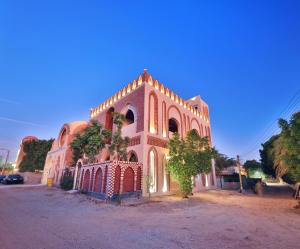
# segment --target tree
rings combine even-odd
[[[246,170],[251,169],[255,170],[260,169],[261,169],[261,163],[255,160],[248,160],[243,164],[245,165],[243,165]]]
[[[283,119],[279,119],[279,125],[281,129],[281,133],[280,137],[281,137],[280,143],[281,149],[279,156],[278,154],[279,159],[282,163],[286,169],[285,176],[287,181],[294,182],[300,182],[300,112],[295,112],[289,122]]]
[[[181,139],[177,133],[174,134],[172,139],[170,139],[168,145],[170,158],[167,164],[167,168],[173,177],[179,184],[181,193],[184,198],[188,198],[188,195],[192,193],[192,177],[202,173],[207,173],[211,171],[211,162],[216,152],[210,147],[207,137],[203,138],[198,135],[194,130],[191,130],[184,139]]]
[[[237,165],[236,164],[236,160],[234,158],[230,158],[225,155],[220,153],[217,151],[216,150],[215,159],[215,164],[216,172],[219,173],[223,170],[231,166]]]
[[[281,129],[281,133],[277,135],[270,138],[266,143],[262,144],[263,148],[264,149],[260,150],[262,167],[265,173],[270,174],[277,177],[283,177],[287,181],[293,183],[300,181],[300,112],[298,112],[293,114],[291,119],[289,122],[283,119],[279,119],[278,124]]]
[[[122,114],[116,112],[114,113],[113,114],[113,122],[116,126],[116,131],[113,133],[112,137],[112,141],[109,147],[109,152],[110,150],[111,155],[114,155],[116,160],[121,161],[119,160],[127,161],[127,150],[130,140],[128,137],[122,137],[122,130],[123,124],[125,120],[125,116]]]
[[[71,172],[68,167],[64,171],[64,173],[61,179],[61,181],[60,185],[62,189],[67,190],[71,190],[73,187],[74,177],[73,177]]]
[[[25,143],[24,144],[24,151],[25,155],[23,159],[20,164],[19,169],[22,172],[26,172],[26,171],[30,172],[34,172],[36,170],[43,170],[47,154],[50,150],[54,139],[49,139],[51,140],[45,140],[29,141]]]
[[[110,138],[111,137],[111,133],[110,131],[103,128],[103,126],[96,121],[92,121],[90,125],[84,130],[82,134],[77,134],[71,144],[71,146],[73,154],[73,163],[75,164],[81,156],[82,157],[84,154],[88,156],[89,162],[94,162],[95,160],[95,156],[99,154],[100,151],[104,148],[105,148],[107,142]]]
[[[274,163],[274,153],[273,153],[275,141],[281,136],[277,135],[274,135],[276,136],[272,136],[269,140],[262,144],[262,149],[258,152],[260,152],[261,162],[261,166],[264,173],[268,175],[273,175],[271,176],[276,177],[276,175]]]

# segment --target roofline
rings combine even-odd
[[[144,71],[138,78],[139,79],[134,80],[122,89],[120,90],[114,95],[96,107],[90,109],[90,117],[92,118],[104,110],[109,108],[109,107],[140,87],[141,86],[147,83],[149,85],[153,87],[161,93],[168,97],[176,103],[182,106],[198,117],[202,118],[208,123],[210,119],[203,114],[202,111],[197,110],[191,106],[188,102],[180,97],[168,88],[166,88],[163,84],[158,82],[158,80],[152,78],[150,74],[149,75],[146,68]],[[208,107],[206,102],[201,99]]]

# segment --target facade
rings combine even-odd
[[[72,151],[70,145],[74,138],[76,134],[82,132],[87,126],[89,122],[83,121],[76,121],[70,123],[64,124],[59,133],[57,138],[53,142],[51,150],[48,152],[45,163],[43,175],[42,180],[42,184],[46,184],[48,178],[52,178],[54,185],[59,185],[61,177],[66,167],[71,167],[73,162],[72,161]]]
[[[158,195],[167,194],[178,190],[178,184],[167,174],[166,167],[166,163],[168,156],[167,141],[176,132],[182,137],[186,136],[187,132],[193,129],[197,131],[199,135],[208,137],[212,144],[209,112],[208,105],[198,96],[192,98],[186,101],[160,83],[145,70],[136,80],[134,80],[103,103],[90,110],[90,121],[95,120],[104,125],[105,128],[114,131],[116,128],[113,123],[113,112],[119,112],[125,115],[126,119],[122,131],[122,135],[130,138],[130,143],[128,149],[128,161],[125,167],[115,170],[118,165],[121,166],[121,162],[116,162],[107,149],[103,149],[97,158],[96,163],[92,165],[86,164],[84,160],[80,160],[77,164],[74,170],[74,188],[84,190],[93,193],[100,192],[111,198],[113,193],[121,193],[141,191],[146,196],[150,185],[150,192],[154,195]],[[62,174],[63,165],[67,165],[67,162],[62,162],[61,167],[54,167],[58,155],[63,161],[65,157],[60,154],[62,150],[59,146],[60,136],[48,155],[45,168],[46,175],[44,181],[48,175],[54,176]],[[194,191],[216,187],[216,182],[215,169],[212,162],[212,170],[210,174],[194,176]],[[98,181],[99,174],[101,174],[101,187],[95,187],[95,182]],[[128,181],[132,183],[130,189],[127,185]],[[60,180],[58,176],[56,183]],[[67,150],[66,146],[63,150]]]

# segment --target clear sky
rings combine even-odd
[[[146,67],[153,76],[186,99],[199,94],[210,106],[213,140],[218,150],[230,156],[243,155],[243,159],[257,157],[259,144],[276,129],[275,121],[281,113],[287,105],[300,86],[300,1],[278,1],[274,0],[266,1],[212,1],[99,1],[29,1],[0,0],[0,147],[9,147],[12,151],[12,159],[15,157],[20,139],[27,135],[35,135],[41,138],[55,137],[63,123],[75,120],[88,120],[89,109],[99,104],[126,84],[135,79]]]

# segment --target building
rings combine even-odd
[[[119,193],[142,191],[143,195],[147,194],[147,180],[151,193],[159,195],[169,193],[177,190],[178,186],[167,173],[166,168],[166,162],[168,155],[167,143],[169,138],[176,132],[182,137],[186,135],[188,131],[194,129],[202,136],[207,136],[211,144],[211,133],[209,111],[208,105],[198,96],[192,98],[186,101],[173,92],[155,79],[145,70],[140,76],[108,99],[103,103],[90,110],[90,121],[95,120],[104,125],[106,129],[113,130],[115,129],[112,116],[113,112],[119,112],[125,115],[126,119],[122,131],[122,135],[130,137],[130,144],[128,148],[128,157],[129,159],[127,163],[115,162],[107,149],[103,149],[97,158],[97,163],[92,165],[86,165],[83,159],[77,163],[74,173],[75,176],[74,187],[78,189],[83,189],[90,192],[97,192],[106,193],[110,191],[109,198],[114,193]],[[212,163],[212,170],[210,174],[196,176],[194,180],[194,191],[198,191],[202,189],[215,188],[216,184],[216,179],[214,166]],[[47,159],[45,170],[49,172],[58,169],[56,174],[62,175],[61,170],[67,165],[64,161],[60,167],[56,167],[55,159],[48,159],[59,151],[59,143],[61,135],[60,134]],[[59,177],[54,181],[59,182]],[[98,181],[100,176],[101,182]]]
[[[59,185],[61,177],[66,167],[70,167],[73,165],[72,156],[72,151],[70,145],[74,138],[76,134],[81,132],[87,127],[88,123],[87,121],[74,121],[76,122],[67,123],[63,125],[59,132],[58,136],[54,141],[52,145],[51,149],[48,153],[46,159],[44,169],[42,180],[42,184],[46,184],[48,178],[52,178],[55,185]]]
[[[239,189],[240,187],[239,169],[238,166],[231,166],[222,170],[217,176],[217,187],[223,189]],[[246,180],[247,176],[247,172],[245,168],[242,166],[240,167],[242,180],[243,186],[244,188],[247,187]]]

